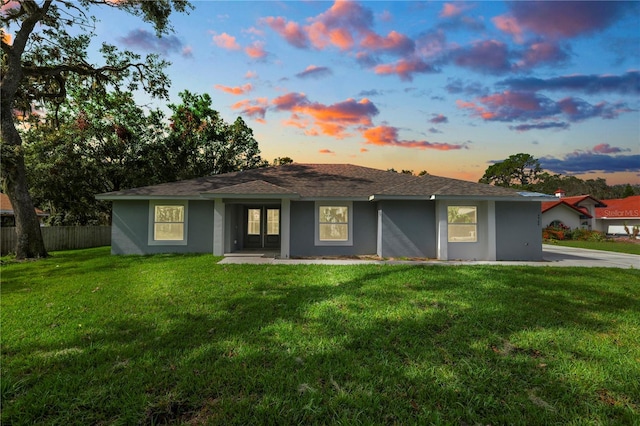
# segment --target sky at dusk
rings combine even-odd
[[[240,115],[253,130],[265,160],[288,156],[297,162],[348,163],[383,169],[426,171],[431,174],[477,181],[491,163],[523,151],[539,159],[545,171],[584,178],[604,177],[609,184],[640,183],[640,2],[436,2],[385,1],[365,2],[277,1],[231,2],[193,1],[194,9],[188,14],[171,17],[175,32],[158,40],[151,26],[134,17],[104,7],[97,9],[96,44],[105,41],[142,54],[156,51],[172,63],[168,71],[172,82],[171,103],[179,103],[179,92],[209,93],[214,107],[229,123]]]

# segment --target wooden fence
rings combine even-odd
[[[103,246],[107,246],[111,244],[111,226],[48,226],[40,228],[47,251],[68,250]],[[15,252],[16,238],[15,227],[2,227],[0,230],[0,255],[4,255]]]

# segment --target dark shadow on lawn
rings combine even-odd
[[[169,300],[157,299],[161,314],[153,321],[129,316],[102,324],[103,332],[91,339],[81,335],[69,340],[68,347],[81,349],[65,356],[45,358],[40,371],[44,377],[30,377],[20,391],[9,396],[9,410],[3,414],[3,421],[19,423],[19,407],[10,408],[17,400],[20,405],[41,404],[40,417],[26,420],[60,423],[81,412],[89,423],[122,421],[124,411],[138,415],[133,421],[147,424],[184,423],[240,424],[250,422],[266,424],[393,423],[502,424],[521,418],[527,424],[586,422],[598,397],[584,393],[550,371],[548,365],[558,361],[558,348],[550,341],[548,347],[519,347],[511,342],[514,334],[527,330],[578,330],[600,333],[616,327],[601,316],[623,311],[640,312],[639,294],[630,287],[622,293],[573,279],[584,271],[568,268],[552,269],[515,268],[382,266],[358,268],[352,278],[329,285],[305,278],[306,267],[300,266],[297,283],[279,280],[280,267],[242,266],[235,268],[247,281],[246,292],[221,300],[215,292],[203,298],[197,310],[187,312]],[[51,399],[46,386],[84,376],[82,387],[63,401]],[[625,422],[633,417],[633,409],[614,406],[601,408],[613,421]],[[606,269],[589,269],[589,282],[606,282]],[[32,350],[48,353],[61,348],[42,345]],[[401,304],[409,316],[396,317],[392,314]],[[349,267],[335,267],[326,271],[347,271]],[[582,411],[586,417],[566,417]],[[74,414],[64,417],[64,409]],[[629,273],[630,281],[638,275]]]

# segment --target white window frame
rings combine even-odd
[[[353,246],[353,219],[354,215],[353,210],[353,202],[349,201],[334,201],[329,200],[325,201],[315,201],[314,214],[315,246]],[[343,241],[327,240],[320,240],[320,214],[319,212],[321,207],[347,207],[348,219],[347,225],[348,229],[348,239]]]
[[[447,243],[478,243],[478,235],[479,221],[478,223],[479,207],[476,205],[448,205],[447,208]],[[449,222],[449,208],[471,208],[475,209],[475,214],[476,222]],[[475,230],[472,237],[474,239],[458,239],[455,237],[451,236],[451,227],[455,227],[457,226],[474,226]]]
[[[149,217],[148,240],[148,245],[163,245],[167,246],[176,245],[187,245],[188,239],[188,201],[162,200],[151,200],[149,203]],[[184,209],[183,236],[183,240],[155,240],[155,212],[156,206],[182,206]]]

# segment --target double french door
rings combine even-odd
[[[280,247],[280,210],[279,206],[247,206],[245,209],[245,224],[244,247],[251,249],[276,249]]]

